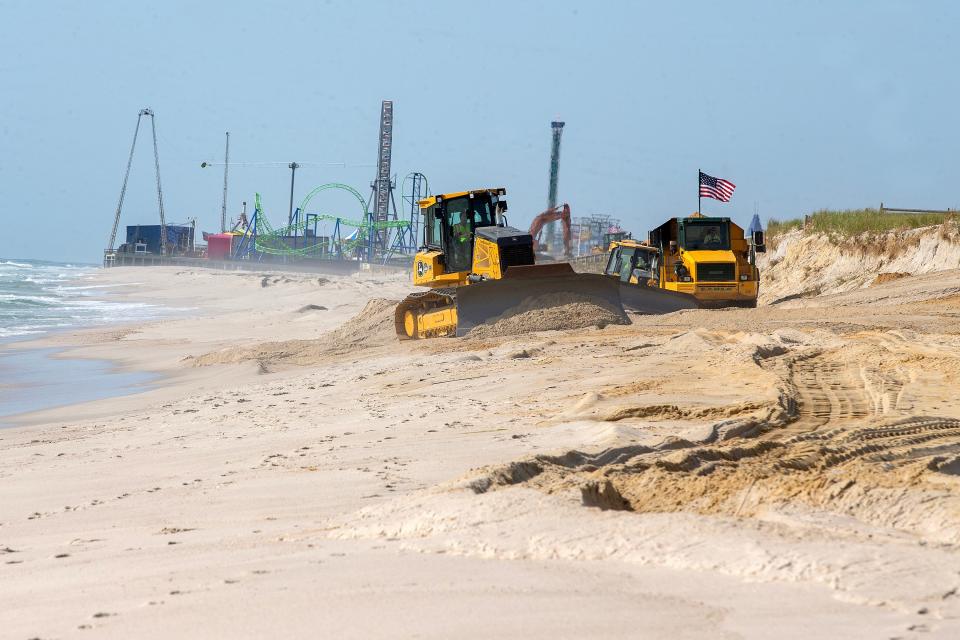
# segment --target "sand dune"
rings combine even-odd
[[[774,240],[769,253],[761,254],[759,262],[763,279],[760,298],[761,303],[794,298],[847,292],[894,280],[905,275],[919,275],[955,270],[960,266],[960,227],[953,221],[941,225],[876,233],[868,233],[852,238],[841,238],[819,233],[807,234],[800,230],[794,230]]]

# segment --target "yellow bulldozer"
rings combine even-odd
[[[412,293],[397,306],[395,314],[396,333],[401,340],[464,335],[476,326],[492,322],[536,297],[540,305],[550,306],[552,299],[558,304],[569,297],[548,294],[575,294],[578,300],[588,299],[623,312],[616,281],[599,274],[576,274],[567,262],[535,265],[535,243],[531,234],[508,226],[505,215],[507,209],[505,188],[486,188],[432,196],[419,201],[423,230],[422,245],[413,260],[413,283],[430,290]]]
[[[671,219],[650,232],[648,242],[642,243],[632,240],[615,241],[610,244],[606,275],[617,277],[621,282],[621,296],[625,307],[631,309],[633,292],[646,289],[655,289],[684,297],[693,307],[712,308],[736,306],[756,307],[759,288],[759,271],[756,266],[756,253],[765,251],[763,231],[757,231],[749,240],[745,237],[743,229],[725,217],[706,217],[696,213],[688,217]]]

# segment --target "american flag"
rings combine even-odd
[[[735,189],[735,185],[730,181],[720,178],[716,178],[699,171],[699,196],[713,198],[725,202],[729,202]]]

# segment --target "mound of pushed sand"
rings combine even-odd
[[[294,340],[271,342],[250,346],[236,346],[188,359],[195,367],[216,364],[229,364],[253,360],[259,361],[261,365],[276,364],[311,365],[328,356],[346,351],[384,346],[395,342],[394,312],[398,301],[375,298],[368,301],[363,310],[338,328],[314,340]]]
[[[477,326],[465,335],[469,338],[486,338],[521,334],[539,331],[580,329],[590,327],[601,328],[610,324],[630,324],[629,320],[621,309],[603,301],[599,301],[583,294],[555,292],[529,297],[521,304],[509,310],[485,325]]]
[[[342,344],[353,345],[363,343],[371,345],[380,345],[397,341],[394,320],[394,313],[399,301],[380,298],[374,298],[369,300],[362,311],[338,328],[320,339],[329,344]]]

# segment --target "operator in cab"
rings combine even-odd
[[[469,218],[463,215],[461,219],[452,226],[452,233],[455,241],[460,244],[464,244],[469,242],[471,237],[471,227]]]
[[[722,240],[719,231],[717,227],[710,227],[707,231],[704,237],[704,243],[708,245],[719,245]]]

